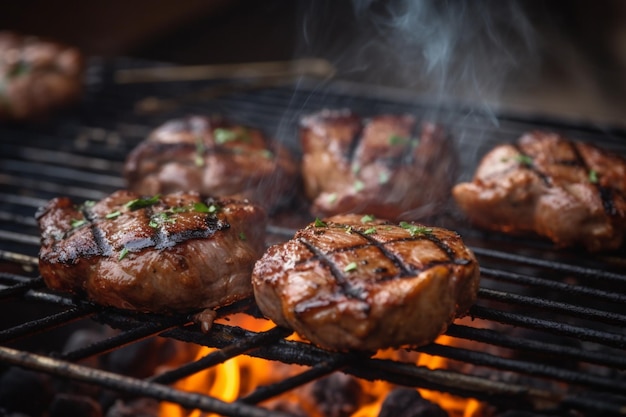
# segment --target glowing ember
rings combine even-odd
[[[232,402],[261,386],[275,383],[303,371],[306,367],[295,365],[289,365],[244,355],[239,355],[205,371],[196,373],[176,383],[175,388],[186,391],[206,394],[226,402]],[[417,389],[423,398],[440,405],[452,417],[478,417],[486,414],[485,408],[478,400],[462,398],[439,392]],[[384,381],[370,381],[355,379],[361,385],[362,394],[357,409],[350,417],[378,417],[383,401],[396,386]],[[270,407],[275,405],[284,406],[289,404],[313,417],[324,417],[311,394],[310,388],[304,386],[291,391],[278,398],[269,401],[263,405]],[[423,366],[433,369],[447,368],[449,362],[444,358],[400,350],[386,350],[376,353],[375,358],[390,359],[415,362],[418,366]],[[275,326],[271,321],[258,319],[244,314],[230,316],[227,323],[256,331],[266,331]],[[175,404],[162,402],[159,412],[161,417],[217,417],[217,415],[194,410],[190,412]],[[194,360],[200,359],[216,350],[212,348],[200,347]],[[453,344],[456,340],[445,336],[441,336],[436,341],[441,344]],[[289,339],[299,339],[294,335]]]

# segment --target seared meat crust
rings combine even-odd
[[[261,256],[264,249],[265,213],[262,209],[246,202],[224,199],[203,199],[196,193],[182,193],[144,198],[137,194],[123,190],[114,193],[98,202],[87,202],[77,207],[66,197],[53,199],[37,213],[42,239],[39,261],[40,272],[49,288],[79,294],[85,294],[96,303],[120,308],[161,313],[176,312],[188,312],[225,305],[252,295],[250,276],[254,262]]]
[[[471,250],[466,247],[456,233],[445,229],[404,222],[398,225],[385,221],[350,214],[331,217],[321,222],[317,221],[298,231],[292,240],[271,247],[255,265],[252,278],[256,302],[265,315],[279,325],[290,328],[317,345],[332,350],[371,350],[408,345],[419,346],[433,341],[457,317],[464,315],[475,300],[479,284],[479,266]]]
[[[555,133],[541,132],[531,132],[521,137],[517,143],[498,146],[485,156],[477,169],[472,182],[457,184],[453,190],[453,196],[460,207],[473,223],[482,228],[510,233],[533,233],[550,239],[559,247],[581,246],[592,252],[617,249],[623,245],[626,228],[626,161],[623,157],[610,153],[588,143],[573,141]]]
[[[259,130],[233,124],[221,117],[190,116],[185,118],[169,121],[155,130],[128,155],[123,172],[129,188],[138,193],[148,195],[181,191],[197,191],[205,195],[224,196],[241,199],[247,199],[269,210],[287,201],[292,197],[299,169],[287,148],[276,142],[270,142]]]
[[[312,202],[312,214],[319,217],[343,213],[368,213],[394,220],[420,219],[432,214],[447,200],[453,183],[457,165],[456,155],[451,143],[440,127],[429,123],[418,124],[411,115],[382,115],[364,119],[347,110],[335,111],[325,110],[304,118],[301,122],[301,140],[303,152],[302,169],[306,195]]]
[[[75,102],[81,95],[83,88],[83,81],[82,77],[84,68],[83,57],[78,49],[55,42],[30,36],[24,36],[4,30],[0,35],[0,119],[21,120],[38,119],[49,115],[53,110]]]

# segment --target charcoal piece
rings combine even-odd
[[[59,393],[55,397],[50,406],[49,413],[48,412],[49,417],[101,417],[103,416],[100,404],[94,400],[86,396]]]
[[[353,377],[340,373],[334,373],[329,376],[316,381],[313,385],[311,393],[320,411],[325,417],[346,417],[351,415],[358,409],[360,401],[363,395],[361,386]]]
[[[396,388],[388,394],[383,403],[378,417],[448,417],[448,413],[438,405],[431,402],[423,398],[417,390],[408,388]]]
[[[140,398],[138,399],[125,401],[117,400],[109,409],[106,414],[106,417],[152,417],[159,416],[159,400],[148,398]]]
[[[36,372],[15,367],[10,367],[0,375],[0,403],[5,410],[11,413],[22,413],[33,416],[43,415],[52,400],[54,391],[51,377],[46,374]]]

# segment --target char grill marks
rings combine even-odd
[[[614,193],[620,193],[620,190],[610,186],[606,186],[601,184],[598,178],[598,171],[590,167],[584,156],[584,149],[581,153],[581,147],[586,145],[562,137],[558,137],[559,143],[554,149],[555,156],[539,164],[535,162],[538,155],[531,146],[527,154],[526,148],[521,144],[515,144],[513,145],[519,153],[519,159],[520,165],[524,168],[529,169],[539,177],[547,187],[551,187],[559,183],[550,172],[555,170],[550,170],[545,164],[549,163],[555,166],[560,166],[565,169],[580,170],[582,173],[582,178],[586,179],[595,185],[603,206],[604,210],[608,216],[615,216],[618,214],[616,206],[614,202]]]
[[[218,211],[218,206],[210,201],[205,203],[186,196],[156,196],[145,198],[135,196],[125,191],[120,191],[98,202],[87,201],[77,207],[67,199],[59,199],[67,212],[68,225],[65,232],[54,234],[53,246],[63,241],[63,245],[68,246],[67,242],[75,242],[73,251],[62,251],[58,261],[72,263],[79,257],[110,256],[116,254],[120,259],[129,253],[141,251],[145,249],[162,249],[171,247],[191,239],[208,238],[218,231],[229,228],[229,223],[217,218],[208,211]],[[45,213],[39,213],[39,218]]]

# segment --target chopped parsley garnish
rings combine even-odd
[[[598,182],[598,175],[596,171],[594,170],[590,170],[589,173],[588,177],[590,182],[594,184],[597,184]]]
[[[356,262],[352,262],[350,263],[343,268],[344,272],[352,272],[357,270],[357,266]]]
[[[360,170],[361,169],[360,164],[359,164],[355,162],[355,163],[352,164],[351,169],[351,170],[353,174],[357,174]]]
[[[196,139],[196,149],[194,161],[195,161],[196,166],[200,167],[204,166],[205,161],[204,160],[205,146],[203,137],[197,134]]]
[[[151,206],[157,203],[160,198],[160,193],[150,198],[141,198],[130,201],[124,205],[130,210],[133,211]]]
[[[371,215],[365,215],[361,218],[360,222],[364,224],[375,220],[375,216]]]
[[[171,217],[170,216],[175,213],[170,211],[166,211],[153,215],[150,219],[149,226],[153,228],[157,228],[160,224],[169,223],[173,224],[176,223],[176,219]]]
[[[523,165],[530,166],[533,164],[533,160],[530,156],[522,154],[518,154],[515,158],[516,161]]]
[[[368,235],[376,233],[376,231],[377,231],[375,227],[373,227],[366,229],[363,233],[363,234]]]
[[[262,157],[266,159],[273,159],[274,155],[275,154],[271,151],[267,149],[263,149],[265,150],[260,151]]]
[[[216,144],[223,144],[229,142],[238,140],[242,140],[246,142],[250,142],[250,137],[247,131],[239,132],[235,130],[231,129],[221,128],[216,128],[213,132],[214,137]]]
[[[87,220],[83,219],[72,219],[70,223],[71,227],[73,228],[77,228],[86,224],[87,222]]]
[[[346,231],[347,234],[351,234],[352,232],[352,226],[347,226],[345,231]]]
[[[318,218],[316,218],[314,222],[314,226],[317,227],[327,227],[327,224],[323,221]]]
[[[388,182],[390,178],[390,174],[386,171],[384,171],[380,173],[378,179],[379,184],[384,184]]]
[[[245,241],[247,240],[247,237],[245,233],[244,232],[240,232],[239,235],[238,234],[240,240]]]
[[[432,233],[432,229],[424,226],[411,224],[404,221],[402,221],[399,225],[403,228],[407,230],[408,230],[411,235],[411,236],[415,236],[419,234],[428,234]]]
[[[333,194],[329,194],[327,198],[327,202],[331,204],[335,202],[336,202],[337,198],[337,193],[331,193]]]
[[[410,140],[409,138],[400,136],[396,134],[394,134],[390,136],[388,141],[390,145],[403,145],[409,142]]]
[[[120,252],[118,259],[120,261],[126,257],[129,252],[129,251],[125,246]]]
[[[358,180],[354,182],[354,189],[356,192],[360,192],[361,191],[365,188],[365,184],[362,181]]]
[[[198,203],[194,203],[193,209],[197,212],[204,213],[208,213],[213,214],[219,211],[220,207],[218,205],[214,204],[206,205],[205,203],[201,202],[196,202]]]
[[[105,215],[105,218],[108,219],[113,219],[121,215],[122,213],[118,210],[113,212],[112,212]]]

